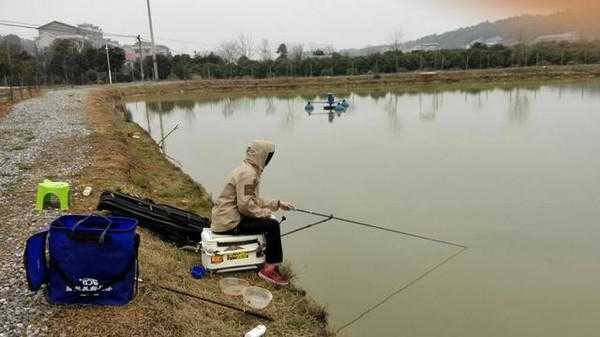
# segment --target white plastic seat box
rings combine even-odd
[[[213,233],[210,228],[204,228],[201,235],[201,254],[203,266],[210,272],[224,272],[254,269],[261,265],[265,262],[265,239],[264,235],[224,235]]]

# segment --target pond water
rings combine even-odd
[[[182,163],[183,169],[215,196],[220,193],[227,175],[242,161],[247,143],[253,139],[269,139],[277,143],[277,153],[263,175],[262,197],[296,201],[298,206],[469,245],[469,249],[405,290],[381,302],[437,264],[457,252],[457,248],[335,221],[331,221],[284,238],[285,259],[292,262],[301,286],[328,309],[332,326],[340,328],[374,306],[378,306],[339,333],[345,336],[594,336],[600,329],[600,84],[589,83],[485,90],[427,92],[408,94],[379,91],[347,94],[352,106],[343,114],[307,114],[304,110],[307,98],[315,96],[265,97],[234,97],[215,100],[165,99],[127,103],[133,119],[158,140],[179,123],[179,128],[164,142],[169,155]],[[284,232],[320,219],[292,212],[284,224]]]

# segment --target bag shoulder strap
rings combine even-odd
[[[39,290],[42,285],[47,282],[47,278],[46,251],[46,242],[48,234],[48,230],[43,231],[33,235],[27,240],[24,254],[23,255],[23,261],[29,290],[34,291]]]

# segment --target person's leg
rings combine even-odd
[[[235,234],[239,235],[258,234],[264,234],[266,239],[266,264],[277,264],[283,262],[283,256],[281,240],[280,227],[279,223],[277,220],[270,218],[243,218],[239,225],[235,228]]]
[[[261,269],[258,274],[262,278],[266,281],[278,285],[286,285],[289,283],[287,279],[280,274],[275,266],[283,261],[283,257],[279,222],[277,220],[270,218],[244,218],[236,228],[234,234],[238,235],[251,234],[264,234],[266,241],[266,262]]]

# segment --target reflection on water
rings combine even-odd
[[[306,103],[323,93],[258,97],[232,97],[208,100],[165,99],[128,103],[132,119],[144,128],[159,142],[163,137],[170,156],[180,161],[183,169],[215,195],[219,193],[226,176],[242,160],[247,143],[254,138],[272,139],[277,145],[276,156],[263,176],[262,194],[269,197],[295,200],[299,205],[446,240],[463,242],[473,248],[363,317],[343,333],[348,336],[545,336],[594,336],[600,328],[600,306],[597,300],[600,289],[600,266],[597,243],[600,239],[599,219],[600,161],[600,87],[598,83],[469,90],[408,92],[366,91],[336,93],[350,101],[350,108],[341,114],[316,109],[309,115],[303,110]],[[288,237],[284,241],[286,259],[292,261],[301,286],[329,309],[332,326],[341,327],[454,252],[446,247],[364,229],[333,221]],[[285,226],[292,230],[317,219],[291,213]]]
[[[529,96],[531,93],[526,90],[516,89],[510,92],[508,96],[508,114],[511,121],[521,124],[526,122],[528,116],[530,111],[530,101]],[[534,91],[534,95],[538,92]]]
[[[444,109],[444,94],[463,95],[465,105],[471,104],[476,110],[483,111],[490,98],[490,93],[495,94],[499,91],[505,92],[507,116],[509,120],[518,124],[526,122],[528,117],[532,100],[537,100],[540,87],[528,88],[519,88],[484,90],[471,89],[463,91],[446,92],[442,91],[411,93],[399,93],[380,91],[351,93],[346,96],[351,103],[350,108],[342,113],[315,110],[308,116],[326,116],[327,121],[331,122],[345,114],[357,109],[356,105],[365,104],[364,98],[376,104],[384,100],[383,107],[388,114],[390,130],[397,134],[401,128],[401,110],[406,110],[404,99],[416,96],[418,100],[418,116],[421,121],[434,121],[438,113]],[[300,96],[278,97],[269,96],[264,98],[234,97],[201,101],[187,100],[152,100],[144,102],[146,111],[151,114],[161,113],[169,114],[176,110],[185,116],[187,121],[192,122],[196,115],[195,110],[208,107],[210,111],[219,111],[227,119],[240,110],[255,109],[257,104],[263,104],[259,107],[268,116],[279,114],[282,119],[282,125],[286,127],[293,127],[295,115],[299,112],[299,106],[307,101],[318,99],[316,95],[302,95]],[[578,93],[580,99],[593,98],[600,95],[596,86],[588,86],[560,85],[545,89],[555,93],[558,103],[562,100],[564,95],[569,95],[569,99],[573,99],[573,94]],[[146,128],[152,129],[147,118]]]

